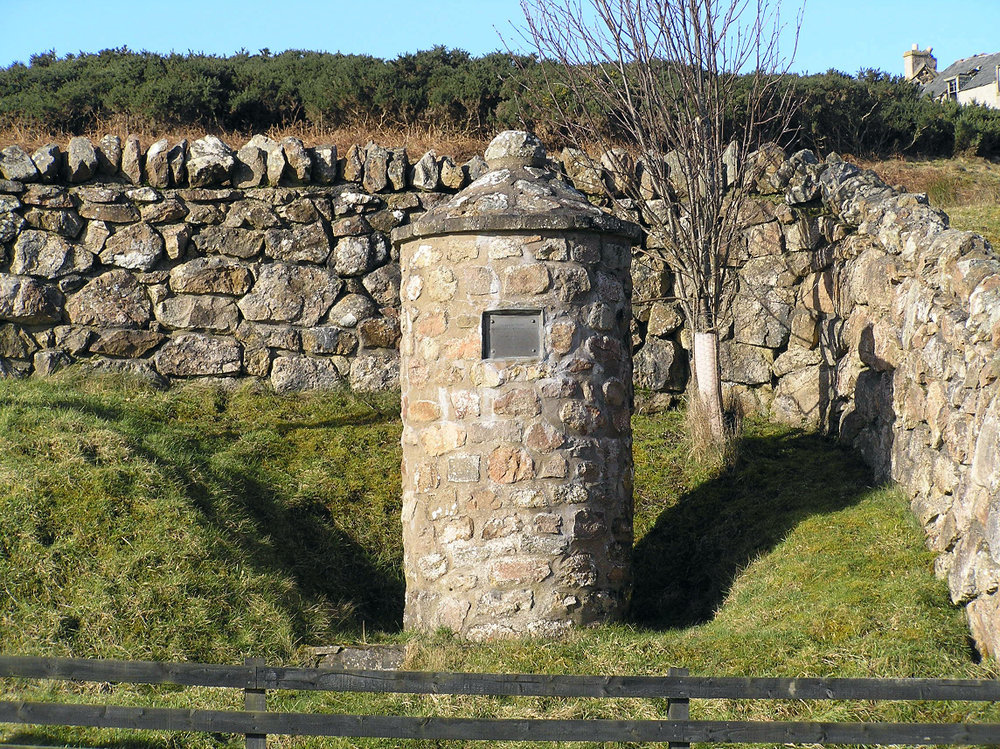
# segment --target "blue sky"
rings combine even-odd
[[[265,47],[276,53],[291,48],[369,54],[388,58],[441,44],[479,54],[503,48],[498,29],[508,39],[517,37],[510,27],[522,18],[518,0],[361,0],[317,2],[277,0],[138,2],[131,0],[0,0],[0,68],[17,61],[27,62],[31,54],[53,49],[60,55],[124,46],[137,50],[230,54],[242,48],[254,53]],[[822,72],[832,67],[853,74],[863,67],[879,68],[899,75],[902,71],[902,53],[917,41],[922,47],[932,46],[941,66],[975,53],[1000,51],[1000,0],[965,0],[959,13],[942,0],[808,0],[794,69],[801,72]],[[785,8],[794,5],[793,0],[784,0]]]

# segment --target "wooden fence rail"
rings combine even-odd
[[[268,734],[406,739],[520,741],[663,742],[679,748],[692,742],[761,743],[1000,745],[1000,724],[864,723],[697,721],[689,720],[689,699],[899,700],[1000,701],[1000,681],[929,679],[755,679],[689,676],[685,669],[671,669],[669,675],[614,677],[514,674],[473,674],[338,670],[270,667],[252,658],[243,666],[0,656],[0,677],[239,688],[245,691],[245,711],[222,711],[0,701],[0,723],[245,734],[248,749],[264,749]],[[267,690],[309,690],[427,694],[668,699],[667,720],[632,720],[476,719],[269,712],[266,708]]]

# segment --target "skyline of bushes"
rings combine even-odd
[[[52,132],[85,132],[111,117],[124,116],[131,122],[159,129],[190,125],[212,131],[257,132],[304,123],[326,131],[341,128],[423,128],[487,139],[500,129],[527,126],[559,139],[548,118],[543,63],[532,57],[496,52],[475,58],[463,50],[438,47],[385,60],[370,56],[295,50],[221,56],[196,53],[164,55],[121,48],[58,57],[53,51],[33,55],[28,64],[16,63],[0,70],[0,127],[29,126]],[[785,76],[800,104],[791,132],[768,134],[792,149],[809,148],[824,154],[833,151],[865,157],[974,155],[1000,158],[1000,112],[985,107],[933,102],[900,77],[875,70],[862,70],[855,76],[832,70],[822,74]],[[732,103],[733,127],[739,127],[739,101]]]

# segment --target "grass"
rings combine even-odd
[[[814,434],[749,420],[731,465],[693,461],[679,413],[635,417],[636,581],[631,619],[553,640],[470,644],[446,635],[418,636],[400,632],[402,585],[398,510],[398,404],[394,397],[362,398],[345,393],[279,396],[245,387],[227,392],[197,385],[159,393],[124,380],[78,379],[71,375],[52,381],[0,381],[0,484],[10,488],[0,500],[0,642],[5,653],[240,662],[246,655],[264,655],[271,663],[304,663],[304,645],[369,641],[406,643],[408,669],[554,673],[655,674],[677,665],[702,675],[998,677],[996,665],[975,662],[961,610],[951,606],[903,496],[893,488],[873,486],[855,457]],[[478,717],[665,717],[660,701],[609,701],[279,693],[269,697],[270,709]],[[742,703],[716,701],[693,704],[694,718],[836,720],[1000,720],[1000,707],[959,703]],[[0,686],[7,698],[236,709],[242,695],[211,690],[44,683]],[[0,741],[98,746],[236,746],[240,739],[223,735],[146,734],[76,729],[6,727]],[[277,738],[273,746],[397,746],[396,742]],[[460,742],[411,742],[413,747],[462,747]]]
[[[931,205],[947,211],[953,228],[979,233],[988,239],[994,247],[1000,247],[1000,165],[981,158],[956,157],[958,158],[921,161],[897,159],[865,164],[866,168],[872,168],[887,184],[902,186],[906,191],[927,194]]]

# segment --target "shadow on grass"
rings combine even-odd
[[[7,749],[33,749],[45,747],[72,747],[82,749],[165,749],[173,744],[165,740],[152,738],[137,737],[111,740],[105,742],[83,741],[67,741],[52,730],[47,732],[43,729],[26,729],[13,732],[8,739],[0,741],[0,747]]]
[[[858,458],[819,435],[795,431],[774,436],[751,436],[740,441],[737,460],[729,469],[685,494],[660,514],[653,528],[638,542],[634,551],[634,587],[630,618],[639,625],[661,629],[689,627],[710,620],[722,603],[736,576],[758,556],[774,548],[797,523],[812,515],[832,512],[856,503],[871,484],[870,472]]]
[[[182,487],[191,507],[199,513],[200,521],[223,540],[212,549],[212,563],[236,568],[243,567],[294,582],[280,591],[281,600],[274,601],[289,618],[296,640],[315,645],[315,609],[321,610],[338,634],[361,636],[362,632],[395,632],[401,630],[405,587],[399,554],[381,552],[388,558],[379,559],[338,526],[357,521],[341,516],[344,507],[332,508],[316,497],[297,498],[289,487],[272,486],[267,479],[267,456],[253,456],[251,471],[244,462],[219,459],[242,434],[230,425],[220,424],[219,429],[164,431],[159,440],[134,440],[132,450]],[[364,400],[355,403],[341,415],[306,420],[299,418],[275,419],[265,430],[283,438],[293,431],[375,427],[398,421],[398,411]],[[142,433],[142,425],[127,408],[111,405],[94,398],[69,396],[51,400],[47,407],[85,412],[105,423],[121,425],[131,434]],[[351,490],[343,500],[347,504],[371,509],[361,491]],[[398,497],[396,505],[386,506],[385,523],[399,522]],[[353,466],[335,465],[334,470],[351,471]],[[352,452],[356,454],[371,446],[355,445]]]

